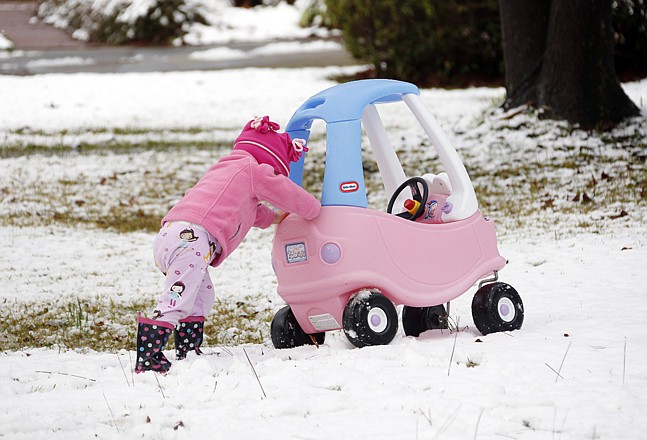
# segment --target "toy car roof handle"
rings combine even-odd
[[[286,127],[287,132],[306,129],[310,128],[313,119],[323,119],[327,124],[361,119],[365,107],[370,104],[377,103],[383,103],[400,101],[405,94],[420,94],[418,87],[410,83],[394,80],[384,79],[363,80],[337,85],[322,91],[310,98],[299,107]]]

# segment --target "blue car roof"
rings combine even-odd
[[[395,80],[377,79],[355,81],[334,86],[319,93],[306,100],[296,111],[286,126],[286,132],[293,138],[309,139],[310,129],[315,118],[326,122],[326,159],[321,202],[322,206],[348,206],[367,207],[367,198],[362,166],[361,127],[361,117],[367,105],[401,101],[404,94],[420,94],[419,89],[413,84]],[[303,179],[303,168],[305,154],[299,161],[291,166],[290,178],[301,186]]]
[[[401,100],[403,94],[419,94],[418,87],[410,83],[395,80],[381,79],[373,79],[369,80],[360,80],[334,86],[318,93],[307,100],[294,113],[286,128],[287,132],[299,130],[309,129],[314,119],[323,119],[327,124],[360,119],[366,106],[370,104],[393,102]]]

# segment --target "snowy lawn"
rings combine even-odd
[[[208,323],[206,356],[175,363],[168,376],[132,375],[136,310],[150,310],[162,281],[152,262],[152,240],[160,217],[230,146],[243,124],[254,115],[268,113],[283,125],[307,97],[335,83],[330,78],[353,69],[250,69],[222,72],[0,77],[0,281],[2,285],[0,320],[0,437],[13,438],[264,438],[326,439],[337,438],[429,439],[433,438],[636,439],[647,431],[647,342],[646,159],[647,120],[643,115],[606,134],[574,131],[562,124],[538,120],[533,112],[503,114],[496,109],[503,96],[502,89],[422,90],[422,96],[456,145],[474,181],[482,211],[497,221],[500,252],[511,261],[500,276],[520,292],[527,313],[522,331],[483,337],[474,329],[470,308],[472,291],[452,303],[451,314],[460,331],[429,331],[416,340],[399,334],[389,346],[354,349],[340,332],[329,333],[325,346],[274,351],[268,337],[269,321],[282,304],[269,262],[272,231],[253,231],[238,251],[213,274],[219,299]],[[226,1],[196,3],[213,25],[193,27],[184,40],[193,45],[256,42],[322,35],[318,29],[301,29],[296,24],[308,2],[298,0],[295,9],[282,2],[277,8],[232,9]],[[384,109],[387,128],[409,176],[435,170],[437,159],[400,109]],[[324,148],[322,133],[313,136],[305,185],[316,195],[320,187]],[[370,206],[383,210],[387,199],[376,176],[367,176]],[[624,85],[633,100],[646,111],[647,81]],[[222,47],[194,54],[199,59],[237,58],[243,53]],[[257,49],[263,52],[294,50],[294,42]],[[0,52],[12,45],[0,35]],[[322,42],[313,42],[308,49],[320,50]],[[374,168],[370,151],[365,162]],[[48,20],[62,24],[56,15]]]
[[[335,83],[328,78],[343,69],[262,69],[201,73],[0,77],[0,139],[2,152],[0,182],[0,270],[3,328],[0,367],[0,435],[14,439],[55,438],[269,438],[321,439],[340,438],[455,438],[636,439],[647,430],[647,345],[645,164],[647,128],[644,115],[605,135],[574,131],[560,124],[541,120],[527,112],[508,116],[495,109],[503,94],[502,89],[423,90],[421,94],[455,143],[474,180],[483,211],[498,224],[500,252],[511,262],[499,275],[523,297],[526,315],[521,331],[481,336],[472,323],[470,304],[475,288],[452,303],[451,316],[460,331],[429,331],[416,339],[399,334],[389,346],[354,349],[341,332],[328,333],[324,346],[275,351],[268,338],[269,320],[282,305],[269,261],[272,231],[254,231],[224,265],[212,273],[218,294],[217,316],[207,327],[206,355],[175,363],[168,376],[133,375],[135,310],[152,304],[162,281],[150,258],[155,225],[164,212],[229,146],[246,119],[265,112],[284,125],[295,108],[309,96]],[[397,151],[410,174],[419,174],[437,161],[399,109],[384,112]],[[309,172],[320,176],[323,136],[313,135]],[[369,178],[371,206],[383,210],[387,197],[374,178]],[[645,105],[647,81],[624,86],[635,102]],[[314,177],[308,187],[316,193]]]

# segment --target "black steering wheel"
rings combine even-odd
[[[422,177],[412,177],[403,182],[395,191],[391,197],[387,209],[387,213],[391,214],[395,201],[403,190],[408,187],[411,191],[414,200],[421,203],[415,213],[411,214],[410,212],[405,211],[396,215],[405,219],[414,221],[420,217],[424,213],[428,196],[428,184]],[[419,191],[421,187],[423,191]]]

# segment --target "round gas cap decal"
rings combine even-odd
[[[320,254],[323,261],[328,264],[332,264],[336,263],[340,260],[341,256],[341,248],[337,244],[332,242],[327,242],[321,249]]]
[[[344,182],[340,184],[340,190],[345,193],[356,192],[359,188],[359,186],[357,182],[353,181],[347,181],[349,182]]]

